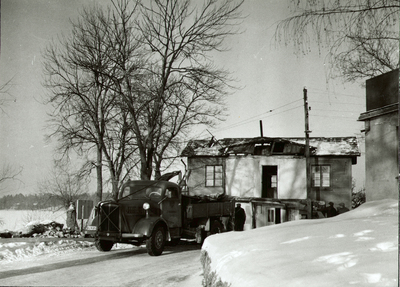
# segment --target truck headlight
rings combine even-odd
[[[150,205],[150,204],[146,202],[146,203],[143,204],[143,209],[147,211],[148,209],[149,211]]]

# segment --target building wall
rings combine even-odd
[[[196,157],[194,158],[188,158],[188,173],[189,173],[188,177],[187,182],[189,193],[189,195],[211,195],[220,194],[224,193],[225,187],[225,176],[223,176],[223,186],[219,187],[213,187],[205,186],[205,165],[222,165],[225,172],[225,161],[223,157]]]
[[[399,141],[398,132],[398,128],[399,74],[399,70],[397,69],[385,74],[366,80],[366,102],[367,112],[360,115],[360,120],[365,121],[365,141],[366,155],[365,159],[366,193],[366,200],[369,201],[391,198],[399,199],[399,193],[398,181],[399,171],[399,162],[398,147]]]
[[[311,186],[311,191],[310,198],[317,201],[324,201],[327,205],[329,202],[333,202],[337,208],[339,203],[344,203],[351,210],[351,198],[352,176],[352,162],[351,158],[322,157],[314,158],[313,157],[309,160],[311,165],[329,165],[331,169],[330,180],[330,187],[318,188]]]
[[[229,156],[226,160],[226,191],[228,195],[244,197],[261,197],[261,178],[262,166],[267,165],[276,165],[278,168],[277,184],[278,196],[279,199],[306,199],[306,186],[305,157],[281,156],[256,156],[248,155],[246,156]]]
[[[366,80],[366,105],[367,111],[373,110],[379,108],[393,104],[395,104],[398,102],[399,80],[399,69],[397,69],[392,71],[370,79]]]
[[[227,195],[242,197],[253,197],[260,198],[262,189],[262,166],[277,166],[277,199],[307,199],[306,176],[306,162],[304,157],[290,156],[275,156],[237,155],[226,157],[203,157],[189,158],[188,163],[189,173],[188,179],[189,195],[211,195],[226,192]],[[330,186],[326,188],[311,188],[311,199],[318,201],[334,202],[336,206],[343,202],[349,208],[351,208],[352,164],[351,158],[325,157],[312,158],[310,160],[310,164],[328,164],[331,168],[331,172],[330,176],[331,180]],[[205,187],[205,165],[223,165],[224,171],[224,187]]]
[[[395,112],[366,120],[366,133],[365,137],[366,155],[365,159],[366,165],[366,200],[369,201],[384,199],[388,198],[399,199],[398,186],[399,163],[398,158],[398,113]]]

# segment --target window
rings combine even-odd
[[[312,166],[312,186],[315,187],[330,187],[330,166],[328,165],[314,165],[316,166]]]
[[[156,186],[142,185],[138,184],[134,184],[134,185],[127,186],[121,191],[120,198],[121,199],[123,198],[128,200],[142,198],[147,198],[155,196],[161,197],[161,188]]]
[[[222,178],[223,180],[222,173],[222,166],[206,166],[206,186],[222,186]]]
[[[169,198],[178,198],[178,190],[174,188],[171,187],[167,189],[166,192],[166,197]]]
[[[271,188],[276,188],[277,186],[277,175],[271,175]]]

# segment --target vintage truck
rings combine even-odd
[[[156,256],[161,255],[167,242],[174,243],[183,238],[195,239],[200,244],[208,235],[231,230],[235,211],[235,199],[224,195],[218,197],[190,196],[183,194],[181,187],[173,182],[162,180],[135,180],[126,182],[122,187],[117,200],[103,201],[99,202],[94,209],[94,213],[86,229],[94,233],[96,248],[101,251],[109,251],[115,243],[126,243],[138,246],[145,244],[149,255]]]

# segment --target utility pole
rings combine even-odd
[[[310,157],[309,136],[310,131],[311,132],[309,129],[309,111],[307,94],[307,90],[305,87],[303,90],[304,107],[305,117],[305,146],[306,168],[306,190],[307,194],[308,210],[308,218],[312,218],[312,209],[311,190],[311,178]]]

